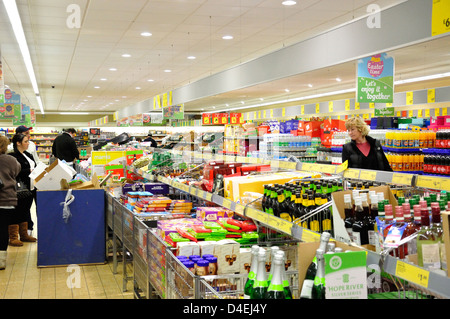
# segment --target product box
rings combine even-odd
[[[318,242],[304,243],[303,242],[298,244],[298,249],[297,255],[298,257],[297,264],[299,280],[299,294],[300,294],[306,274],[308,268],[311,263],[315,257],[316,251],[319,247],[320,243]],[[341,248],[345,251],[348,250],[355,251],[359,251],[364,250],[359,247],[353,246],[337,241],[335,246]]]
[[[217,207],[197,207],[196,214],[197,219],[204,221],[218,221],[219,219],[226,218],[231,218],[234,216],[234,212],[225,208]]]
[[[218,275],[225,274],[232,274],[239,273],[240,269],[240,244],[233,240],[227,239],[217,241],[215,248],[214,254],[218,259]]]
[[[450,213],[448,212],[443,212],[441,213],[442,219],[442,225],[444,233],[444,245],[445,253],[447,264],[447,276],[450,277],[450,270],[448,266],[448,259],[450,255]]]
[[[176,252],[176,256],[186,256],[188,257],[192,255],[200,255],[200,246],[195,242],[179,242],[177,243]]]
[[[323,121],[323,131],[346,131],[345,125],[345,121],[344,120],[332,119],[327,119]]]
[[[79,189],[77,190],[84,189],[100,189],[100,182],[96,174],[94,173],[90,181],[84,181],[86,182],[81,181],[77,182],[70,182],[70,183],[65,180],[61,180],[61,189]]]
[[[201,256],[209,254],[214,255],[214,252],[217,241],[199,241],[197,242],[200,248],[200,253],[199,255]]]
[[[73,168],[64,163],[58,159],[51,164],[51,165],[44,169],[44,166],[40,165],[37,166],[30,175],[30,178],[34,179],[34,183],[35,187],[39,190],[61,190],[61,180],[64,179],[67,181],[71,181],[76,172]]]
[[[305,123],[304,135],[307,135],[311,137],[320,137],[321,135],[321,123],[323,122],[317,121],[311,121]]]
[[[248,274],[250,271],[252,259],[251,248],[240,248],[240,274]]]
[[[334,238],[339,241],[347,243],[352,242],[345,228],[344,224],[345,214],[344,195],[353,193],[349,190],[345,191],[336,192],[332,193],[333,203],[333,220]],[[372,187],[366,192],[374,190],[378,193],[382,192],[384,194],[384,198],[389,200],[389,202],[393,207],[397,206],[398,202],[394,195],[389,186],[379,186],[377,187]],[[371,245],[364,245],[366,249],[375,250],[375,248]],[[369,206],[370,204],[370,198],[368,198]]]

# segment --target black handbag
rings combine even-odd
[[[22,181],[17,181],[17,185],[16,189],[17,193],[17,198],[20,199],[26,198],[33,195],[32,193]]]

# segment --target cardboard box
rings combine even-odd
[[[64,179],[61,180],[61,189],[79,189],[77,190],[86,189],[100,189],[100,182],[98,179],[97,175],[94,173],[92,177],[91,181],[72,183],[70,183]]]
[[[450,212],[443,212],[441,213],[442,219],[442,225],[444,233],[444,246],[447,263],[447,276],[450,277],[450,270],[448,267],[448,256],[450,256]]]
[[[188,257],[192,255],[200,255],[200,247],[197,243],[193,242],[178,242],[177,244],[176,251],[176,255],[179,256],[186,256]]]
[[[35,187],[39,190],[61,190],[61,180],[64,179],[70,181],[76,173],[74,169],[58,159],[51,164],[51,165],[44,169],[43,170],[43,166],[38,165],[33,171],[30,175],[30,178],[34,179],[34,183]]]
[[[344,206],[344,195],[348,194],[352,195],[352,191],[347,191],[336,192],[332,193],[333,203],[333,220],[334,238],[339,241],[347,243],[352,242],[345,228],[344,221],[345,217]],[[381,192],[384,194],[384,198],[389,200],[390,204],[394,207],[398,204],[397,200],[389,187],[390,186],[380,186],[376,187],[372,187],[367,191],[372,190],[377,191],[377,193]],[[367,245],[366,249],[367,248],[374,251],[374,247]],[[369,206],[370,204],[370,198],[368,198]]]
[[[210,254],[214,255],[214,249],[216,245],[216,241],[198,241],[198,244],[200,248],[200,254],[198,255],[202,256],[205,255]]]
[[[214,252],[214,254],[218,259],[218,275],[225,274],[234,274],[240,272],[240,244],[233,240],[227,239],[217,241]]]
[[[251,248],[240,248],[240,274],[249,274],[252,261],[252,259]]]
[[[298,258],[297,263],[298,269],[299,283],[298,288],[299,286],[299,296],[301,291],[306,273],[309,266],[315,257],[316,251],[319,247],[320,243],[318,242],[314,242],[310,243],[298,243],[298,250],[297,254]],[[355,251],[359,251],[363,250],[361,247],[353,246],[340,242],[336,242],[336,247],[341,247],[344,251],[348,250]]]

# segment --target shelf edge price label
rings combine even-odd
[[[281,231],[290,235],[291,233],[292,227],[292,223],[291,223],[286,220],[277,217],[272,215],[267,214],[266,218],[267,222],[267,225],[277,230]]]
[[[354,179],[359,179],[360,171],[361,170],[353,169],[348,169],[344,171],[344,176],[345,178]]]
[[[231,209],[231,206],[232,202],[228,199],[224,198],[223,201],[222,206],[228,209]]]
[[[431,274],[426,270],[409,264],[402,261],[397,261],[396,269],[395,274],[397,276],[426,288],[428,287],[429,275]]]
[[[408,174],[398,173],[394,173],[392,177],[392,183],[395,184],[407,185],[411,185],[412,179],[412,175]]]
[[[377,172],[375,171],[365,171],[361,170],[359,178],[360,179],[364,180],[375,181],[376,179]]]

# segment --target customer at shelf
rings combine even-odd
[[[33,156],[29,153],[27,151],[29,144],[29,137],[24,134],[15,134],[12,139],[14,150],[15,152],[8,154],[16,158],[21,166],[21,170],[17,177],[17,182],[21,182],[30,191],[28,196],[19,199],[16,207],[16,211],[13,222],[9,227],[10,235],[10,246],[22,246],[24,242],[36,242],[36,238],[28,234],[29,229],[32,232],[34,224],[32,220],[30,210],[34,199],[36,195],[36,191],[29,176],[30,174],[36,166]],[[20,240],[17,239],[20,234]]]
[[[153,134],[149,132],[147,138],[142,141],[145,142],[151,142],[151,147],[156,148],[158,147],[156,146],[158,146],[156,141],[153,139],[152,135]]]
[[[379,141],[369,136],[369,129],[366,123],[360,117],[355,117],[347,120],[345,124],[349,135],[352,141],[343,146],[342,157],[342,163],[348,160],[348,168],[353,168],[388,171],[393,171],[389,163]]]
[[[63,131],[63,133],[56,137],[53,143],[52,148],[52,155],[61,160],[63,160],[70,166],[74,169],[74,160],[79,159],[80,155],[75,141],[73,137],[75,136],[76,132],[74,128],[70,128]]]
[[[29,137],[29,146],[27,150],[27,152],[31,154],[33,158],[37,165],[41,162],[37,153],[37,148],[35,143],[31,140],[31,136],[30,131],[34,128],[30,127],[27,127],[23,125],[16,127],[15,133],[18,134],[23,134]],[[8,147],[8,153],[13,152],[13,144],[11,143]]]
[[[0,189],[0,270],[5,269],[6,265],[6,261],[9,238],[9,226],[15,214],[15,206],[17,205],[16,178],[21,169],[20,165],[14,157],[6,155],[9,139],[4,136],[0,136],[0,177],[3,186]]]

